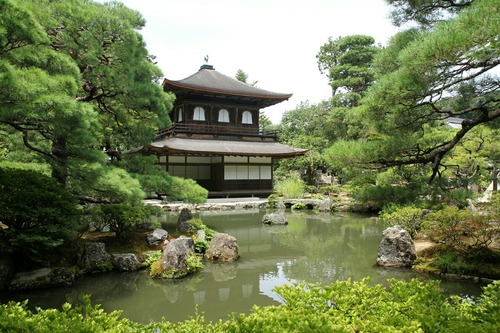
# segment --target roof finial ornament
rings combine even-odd
[[[207,54],[204,58],[205,63],[208,64],[209,57]]]

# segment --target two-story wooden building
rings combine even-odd
[[[272,193],[273,163],[276,159],[293,157],[305,154],[306,150],[291,147],[278,143],[276,131],[264,131],[259,124],[259,111],[263,108],[285,101],[293,95],[267,91],[242,82],[218,72],[210,65],[203,65],[198,72],[182,80],[176,81],[165,79],[162,85],[166,92],[172,92],[177,96],[171,113],[172,127],[159,132],[153,143],[140,149],[142,153],[153,153],[157,155],[160,165],[172,175],[196,180],[199,184],[209,190],[209,196],[266,195]]]

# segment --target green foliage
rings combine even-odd
[[[422,252],[420,262],[416,267],[417,270],[427,271],[436,269],[441,273],[445,273],[459,275],[476,276],[497,279],[500,277],[500,267],[497,266],[500,259],[500,253],[496,250],[484,247],[462,248],[458,248],[450,244],[440,244]]]
[[[447,273],[461,275],[467,275],[475,273],[475,266],[472,264],[467,262],[455,251],[444,251],[446,252],[441,252],[433,262],[433,266],[437,267],[441,273]]]
[[[172,179],[166,171],[161,170],[156,155],[145,156],[140,154],[126,154],[120,163],[120,166],[124,167],[134,178],[138,179],[143,190],[150,196],[164,194],[168,193],[168,189],[172,186]]]
[[[340,37],[334,40],[330,37],[327,43],[322,46],[316,57],[320,71],[328,76],[334,96],[340,91],[344,95],[351,95],[345,99],[348,103],[343,103],[344,106],[352,107],[357,105],[359,100],[369,86],[374,80],[375,76],[371,64],[375,55],[379,49],[374,45],[375,41],[373,37],[364,35],[350,35],[352,36]]]
[[[199,185],[192,179],[186,179],[178,177],[172,176],[172,185],[167,193],[170,198],[182,201],[188,203],[205,203],[207,199],[209,191]]]
[[[157,251],[152,255],[148,257],[145,261],[146,266],[149,267],[155,262],[159,261],[162,257],[163,256],[163,252],[160,250],[158,251]]]
[[[301,202],[298,202],[296,203],[291,206],[292,211],[293,210],[302,210],[307,209],[307,205],[305,203]]]
[[[471,248],[476,249],[480,249],[489,245],[493,242],[494,237],[498,234],[500,228],[494,220],[499,216],[492,215],[474,214],[467,210],[461,210],[453,206],[449,206],[444,209],[426,215],[423,227],[428,234],[433,240],[443,242],[461,250]]]
[[[340,186],[328,185],[324,185],[326,186],[321,186],[318,190],[318,192],[324,195],[337,194],[341,193],[340,192]]]
[[[273,193],[268,196],[267,201],[266,207],[269,208],[273,209],[276,208],[277,204],[280,199],[280,198],[279,194],[275,193]]]
[[[117,311],[106,313],[97,305],[92,307],[89,296],[83,296],[82,305],[74,307],[70,303],[65,303],[60,310],[54,309],[37,309],[36,313],[28,309],[26,302],[22,303],[14,303],[4,304],[0,306],[0,331],[5,332],[34,332],[38,333],[61,332],[67,332],[69,327],[74,332],[93,332],[97,333],[112,332],[141,332],[143,328],[138,324],[126,319],[120,319],[121,312]]]
[[[401,26],[409,22],[415,22],[425,27],[431,26],[435,23],[448,18],[464,9],[468,8],[475,0],[469,0],[449,1],[433,0],[405,1],[395,0],[386,0],[387,3],[392,6],[391,16],[393,23],[397,26]]]
[[[209,246],[211,241],[213,237],[216,233],[216,231],[206,226],[201,219],[194,218],[189,221],[190,227],[191,225],[190,232],[193,236],[195,251],[197,253],[204,253]],[[198,230],[201,230],[205,232],[205,239],[200,239],[196,237]]]
[[[496,281],[485,287],[482,294],[474,299],[463,299],[458,296],[447,296],[441,293],[438,281],[422,282],[415,279],[410,281],[391,280],[388,290],[380,285],[370,285],[368,280],[353,282],[349,280],[336,282],[330,285],[308,284],[304,283],[277,287],[276,291],[282,298],[285,304],[278,306],[254,307],[250,314],[233,314],[230,320],[206,323],[201,314],[183,322],[175,323],[164,321],[141,325],[125,319],[120,319],[120,312],[105,313],[99,306],[92,306],[86,296],[82,305],[74,307],[67,303],[59,310],[53,309],[32,311],[28,310],[26,303],[12,303],[0,305],[0,331],[5,332],[66,332],[69,326],[73,332],[233,332],[255,332],[270,333],[293,332],[420,332],[497,332],[500,309],[498,301],[500,294],[500,282]]]
[[[118,157],[121,151],[150,142],[158,128],[168,126],[170,122],[167,112],[172,106],[173,96],[164,93],[158,82],[162,74],[150,59],[143,40],[138,31],[144,26],[144,21],[140,14],[125,7],[120,3],[100,3],[92,1],[64,0],[49,0],[33,1],[5,0],[0,2],[0,55],[0,84],[3,88],[0,93],[0,102],[2,109],[0,116],[0,150],[6,159],[13,162],[19,161],[29,154],[37,155],[36,161],[48,164],[55,179],[75,193],[86,196],[97,192],[99,197],[116,195],[118,201],[129,201],[131,197],[142,198],[143,193],[122,174],[105,166],[106,158],[103,149],[114,158]],[[5,134],[9,136],[9,143],[4,143]]]
[[[417,195],[413,192],[412,184],[398,185],[394,186],[388,185],[382,185],[364,184],[364,185],[352,187],[352,197],[356,200],[360,210],[373,211],[381,211],[384,207],[395,204],[402,206],[412,203]]]
[[[161,266],[162,259],[155,261],[151,264],[150,271],[150,277],[158,279],[178,279],[186,276],[186,275],[195,273],[203,269],[204,267],[203,261],[201,257],[195,253],[193,253],[186,259],[187,271],[179,271],[173,268],[168,270],[164,270]]]
[[[407,206],[390,213],[383,212],[380,216],[381,220],[388,226],[399,225],[409,233],[413,238],[420,229],[423,219],[423,209],[417,208],[411,206]]]
[[[204,267],[202,257],[196,254],[193,254],[186,259],[187,265],[188,273],[195,273],[203,269]]]
[[[304,194],[304,183],[297,177],[290,177],[282,180],[275,184],[275,189],[278,194],[287,199],[292,199],[301,198]]]
[[[101,204],[87,209],[87,217],[92,227],[101,231],[108,227],[110,231],[113,231],[118,239],[122,239],[124,232],[133,230],[142,224],[147,224],[151,222],[151,217],[160,213],[161,213],[161,208],[147,205],[141,205],[135,206],[127,204]]]
[[[83,227],[80,210],[74,197],[69,194],[59,184],[49,177],[34,171],[25,170],[0,168],[0,222],[9,227],[0,236],[7,242],[2,244],[8,246],[8,250],[24,255],[24,259],[39,261],[43,259],[44,252],[57,247],[65,242],[76,239],[78,231]],[[2,246],[2,251],[7,250]]]

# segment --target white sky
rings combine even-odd
[[[146,26],[141,32],[145,39],[149,52],[157,57],[157,64],[168,79],[179,80],[194,74],[204,62],[205,55],[209,55],[209,63],[220,72],[233,78],[239,68],[248,73],[248,82],[258,81],[257,86],[263,89],[281,93],[294,93],[288,101],[263,109],[274,124],[280,123],[283,111],[294,109],[302,100],[317,103],[329,97],[331,93],[327,78],[319,72],[315,57],[321,46],[327,42],[330,36],[335,37],[357,34],[372,35],[379,44],[386,45],[389,38],[397,32],[397,28],[392,26],[388,18],[389,8],[383,0],[214,0],[120,0],[128,7],[139,11],[147,21]]]

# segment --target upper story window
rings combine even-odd
[[[218,122],[230,123],[229,122],[229,114],[228,110],[224,109],[220,109],[218,115]]]
[[[194,109],[193,120],[204,121],[205,121],[205,111],[203,107],[195,107]]]
[[[252,117],[252,115],[250,111],[244,111],[242,114],[242,124],[253,124]]]
[[[183,120],[183,108],[179,108],[178,113],[177,122],[182,122]]]

